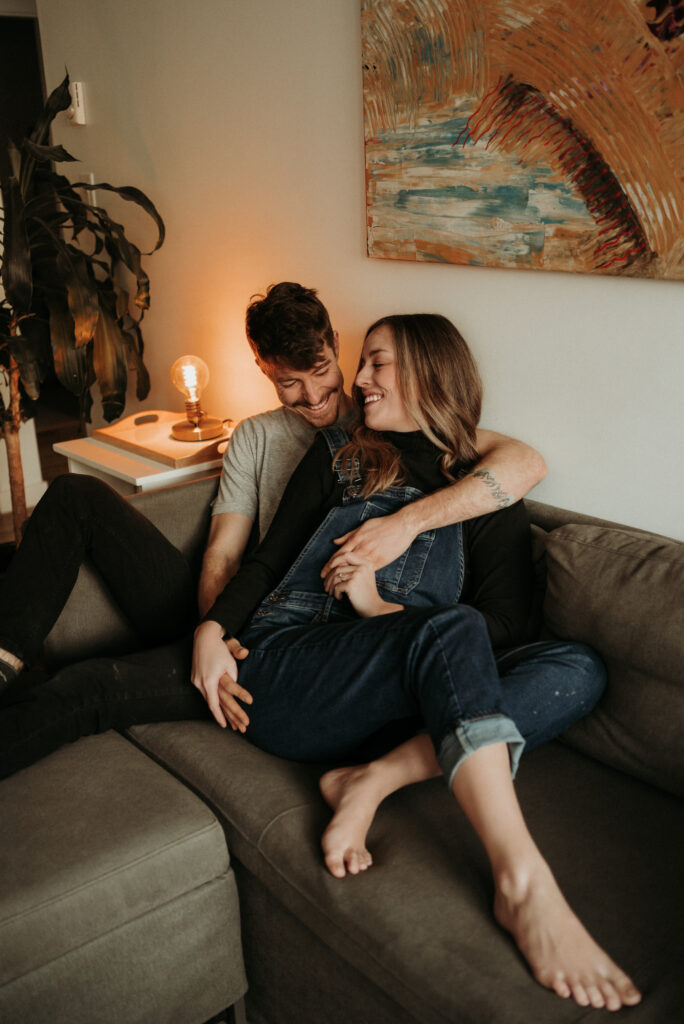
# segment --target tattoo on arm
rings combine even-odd
[[[496,479],[491,472],[486,469],[477,469],[471,474],[475,477],[482,479],[484,485],[490,489],[493,497],[497,501],[496,509],[503,509],[510,506],[513,501],[512,497],[504,492]]]

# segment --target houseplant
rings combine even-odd
[[[20,422],[30,416],[30,403],[39,397],[40,385],[51,365],[61,384],[80,399],[81,422],[90,421],[92,383],[98,382],[104,416],[110,422],[124,411],[128,368],[137,373],[137,398],[142,401],[149,392],[150,382],[144,362],[141,322],[150,300],[149,280],[142,266],[141,251],[127,238],[123,226],[112,219],[103,207],[90,204],[85,197],[96,191],[109,191],[141,207],[156,222],[157,241],[150,253],[162,246],[165,232],[163,222],[153,203],[138,188],[70,181],[52,165],[76,160],[61,145],[49,145],[49,129],[56,115],[71,105],[68,74],[50,96],[34,129],[18,148],[10,142],[10,173],[1,180],[3,217],[0,257],[4,297],[0,291],[0,372],[6,388],[0,390],[0,418],[7,451],[15,537],[18,541],[27,510],[19,444]],[[131,304],[129,281],[136,286]]]

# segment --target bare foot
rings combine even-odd
[[[372,857],[365,844],[367,834],[377,809],[385,794],[370,764],[333,769],[321,777],[319,784],[323,797],[335,812],[322,837],[322,845],[326,867],[336,878],[344,877],[346,873],[355,874],[365,870],[372,865]]]
[[[523,879],[499,878],[494,908],[496,920],[512,934],[522,954],[528,962],[537,981],[563,998],[573,997],[579,1006],[590,1006],[614,1011],[640,1002],[641,994],[629,978],[594,941],[567,904],[548,866],[542,859]]]

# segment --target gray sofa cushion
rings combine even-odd
[[[6,780],[0,787],[0,819],[6,840],[0,847],[0,1006],[13,1007],[12,982],[61,964],[76,952],[75,966],[78,972],[78,957],[105,937],[145,920],[159,908],[169,909],[184,896],[202,891],[219,882],[213,900],[222,903],[221,929],[230,942],[223,955],[232,952],[234,961],[230,966],[232,1001],[244,992],[235,888],[223,831],[209,808],[160,766],[118,734],[108,733],[72,744]],[[206,924],[188,914],[184,923],[186,952],[200,945]],[[164,939],[152,930],[146,941]],[[216,933],[209,931],[216,946]]]
[[[544,610],[546,623],[557,636],[588,642],[602,655],[608,670],[608,688],[594,712],[571,728],[563,737],[582,752],[682,796],[684,791],[684,544],[627,530],[567,524],[549,534],[546,540],[547,589]]]
[[[132,732],[140,743],[208,799],[225,825],[233,857],[310,933],[381,992],[397,1008],[396,1019],[435,1024],[482,1024],[498,1005],[496,1024],[526,1024],[530,1021],[576,1022],[586,1019],[586,1010],[547,992],[533,981],[513,944],[491,917],[492,885],[484,851],[441,780],[407,788],[384,803],[368,838],[376,863],[365,875],[336,880],[326,872],[318,844],[330,814],[316,788],[321,769],[279,760],[251,747],[243,737],[208,722],[137,726]],[[525,814],[573,905],[597,937],[650,994],[645,1006],[628,1011],[634,1023],[664,1021],[679,997],[679,965],[672,953],[681,926],[672,895],[681,891],[678,844],[684,841],[682,806],[673,798],[555,743],[524,757],[517,781]],[[393,1019],[357,1002],[353,989],[334,1015],[326,1002],[326,1022]],[[294,942],[290,953],[292,972],[316,985]],[[304,1013],[272,1018],[276,1020],[317,1019]],[[287,973],[287,963],[271,970]]]

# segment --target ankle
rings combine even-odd
[[[3,663],[10,668],[14,669],[16,673],[20,672],[23,668],[24,664],[21,659],[11,653],[0,647],[0,663]]]

